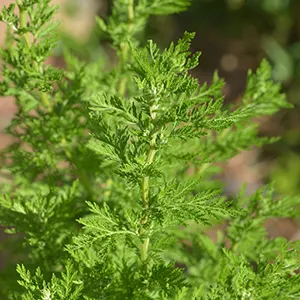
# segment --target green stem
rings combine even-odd
[[[133,25],[132,20],[133,22],[134,16],[134,0],[128,0],[128,18],[129,22],[128,26],[130,30],[131,29]]]
[[[141,187],[142,193],[142,197],[143,211],[147,214],[147,211],[149,207],[149,186],[150,180],[149,176],[145,176],[142,180]],[[148,154],[146,160],[145,165],[148,166],[152,164],[155,156],[156,150],[156,144],[157,132],[156,132],[152,134],[150,141],[150,145]],[[150,242],[150,239],[147,237],[144,241],[141,246],[141,260],[143,263],[147,260],[148,254],[148,250]],[[142,226],[145,226],[148,222],[148,218],[146,214],[140,222]],[[154,119],[156,114],[152,113],[152,108],[150,108],[150,114],[153,119]],[[146,231],[142,230],[141,232],[142,234]]]
[[[130,33],[133,27],[134,13],[134,0],[128,0],[127,15],[128,13],[128,29],[129,33]],[[129,46],[127,42],[127,41],[123,42],[122,42],[120,46],[121,54],[121,68],[123,68],[126,63],[128,59],[129,51]],[[124,96],[126,91],[126,86],[127,80],[126,76],[123,76],[120,81],[118,91],[121,96]]]
[[[127,45],[124,44],[126,43],[122,43],[121,46],[121,64],[120,69],[122,70],[125,63],[127,59],[128,55]],[[124,96],[126,91],[126,86],[127,80],[126,76],[122,76],[122,78],[120,80],[119,85],[118,92],[120,96]],[[122,71],[121,74],[123,73]]]
[[[20,15],[20,29],[26,29],[27,25],[27,11],[25,10],[24,9],[22,5],[22,0],[16,0],[19,9]],[[51,107],[47,94],[43,92],[40,93],[42,103],[49,111]],[[29,34],[28,32],[24,32],[23,35],[24,40],[29,49],[30,48],[32,47],[32,43],[31,43]],[[36,68],[40,68],[39,67],[36,61],[33,62],[33,63]]]
[[[22,8],[22,4],[21,1],[17,1],[18,7],[19,7],[20,15],[20,29],[26,29],[27,25],[27,11]],[[31,44],[28,32],[24,32],[26,33],[23,33],[24,40],[26,44],[29,48],[31,48]]]

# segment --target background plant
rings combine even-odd
[[[298,194],[299,177],[294,175],[299,171],[298,157],[299,149],[299,136],[298,132],[299,124],[299,42],[300,38],[299,25],[299,0],[279,1],[268,0],[260,1],[235,0],[207,1],[200,1],[192,2],[192,8],[185,13],[168,19],[169,26],[164,27],[164,37],[168,33],[173,37],[183,30],[196,31],[197,35],[192,47],[203,49],[202,61],[199,67],[194,73],[202,81],[209,80],[212,71],[216,68],[220,69],[220,73],[226,80],[227,86],[226,91],[227,101],[235,101],[239,99],[243,92],[245,85],[244,75],[249,68],[253,69],[257,67],[262,57],[267,57],[272,65],[272,75],[275,80],[283,83],[283,90],[287,95],[289,101],[295,104],[295,109],[279,113],[263,122],[262,133],[269,135],[280,135],[284,137],[275,145],[264,147],[260,153],[259,160],[268,163],[259,174],[265,173],[262,179],[266,182],[274,179],[278,182],[277,192]],[[166,38],[160,38],[158,26],[154,24],[157,38],[163,42]],[[234,61],[227,68],[224,62],[228,57]],[[246,158],[241,165],[247,165]],[[256,177],[256,182],[260,185],[259,181]]]
[[[223,82],[216,73],[211,85],[201,85],[188,72],[198,65],[199,53],[192,55],[189,50],[194,34],[186,32],[181,39],[162,50],[151,40],[145,42],[139,40],[150,15],[177,13],[187,8],[189,2],[184,0],[170,1],[115,1],[111,16],[106,20],[96,19],[100,28],[110,40],[118,58],[118,63],[107,71],[103,61],[88,63],[81,62],[65,47],[64,54],[66,69],[62,70],[45,63],[56,44],[55,31],[57,24],[52,21],[55,10],[47,0],[16,1],[17,14],[13,5],[1,11],[1,20],[10,25],[5,48],[0,50],[3,63],[3,79],[1,83],[1,94],[15,96],[18,112],[7,132],[17,139],[2,155],[3,170],[11,176],[11,182],[3,185],[4,194],[1,198],[0,220],[9,233],[23,235],[9,240],[12,248],[17,251],[19,281],[8,265],[6,273],[1,274],[1,296],[13,299],[206,299],[267,299],[275,296],[281,299],[298,298],[300,293],[298,243],[289,243],[283,239],[268,240],[262,224],[270,217],[290,217],[300,214],[296,207],[300,197],[278,199],[273,196],[273,185],[267,186],[248,198],[242,194],[234,202],[226,198],[212,177],[218,170],[216,163],[227,160],[243,149],[277,141],[258,136],[258,125],[251,120],[255,117],[274,114],[281,108],[290,107],[280,89],[280,85],[272,81],[270,65],[264,60],[256,73],[249,72],[247,88],[240,106],[224,107]],[[208,239],[204,232],[207,226],[226,222],[226,231],[220,232],[217,244]],[[192,241],[192,246],[187,247],[182,238]],[[174,263],[182,263],[186,269],[178,268]]]

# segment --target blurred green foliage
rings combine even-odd
[[[240,67],[244,73],[246,68],[256,68],[259,61],[262,57],[266,57],[273,65],[273,78],[282,83],[290,101],[295,104],[295,110],[284,113],[268,121],[267,129],[273,134],[280,134],[284,131],[283,139],[278,143],[266,149],[264,159],[273,161],[267,180],[276,179],[280,192],[295,194],[300,193],[300,112],[299,108],[300,98],[300,0],[199,0],[194,2],[190,10],[177,18],[178,27],[198,32],[198,39],[193,48],[203,50],[202,63],[205,67],[204,71],[213,72],[214,68],[219,68],[222,55],[232,52],[236,55],[239,62],[243,61],[243,57],[247,57],[246,64]],[[237,93],[232,96],[231,100],[237,98],[241,90],[238,69],[231,72],[238,74],[232,80],[231,85],[236,87]],[[224,70],[223,75],[230,83],[230,74]]]
[[[183,21],[188,23],[187,26],[209,33],[211,30],[216,33],[215,37],[224,40],[224,37],[229,39],[233,38],[252,39],[255,35],[257,47],[256,52],[250,55],[259,55],[262,51],[273,63],[275,68],[274,73],[274,79],[284,82],[288,85],[293,85],[294,80],[299,79],[300,75],[300,43],[299,39],[300,35],[300,1],[296,0],[210,0],[199,0],[193,2],[193,6],[185,15]]]

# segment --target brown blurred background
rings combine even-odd
[[[179,37],[185,30],[198,32],[192,45],[193,51],[201,50],[202,54],[199,67],[194,71],[194,75],[199,78],[199,82],[210,81],[214,69],[219,69],[219,74],[226,79],[227,84],[224,90],[227,102],[239,101],[245,87],[247,70],[256,68],[264,56],[272,63],[274,71],[274,79],[281,82],[290,101],[295,105],[295,109],[290,111],[283,111],[274,117],[260,120],[261,124],[261,132],[266,135],[280,135],[284,137],[280,142],[262,149],[253,149],[243,152],[225,164],[222,179],[226,185],[226,191],[233,195],[237,192],[244,181],[248,184],[248,192],[251,193],[264,183],[275,180],[278,188],[278,193],[300,194],[300,115],[299,111],[300,95],[300,0],[194,0],[190,9],[186,12],[179,15],[164,17],[151,17],[145,36],[153,38],[162,46],[166,46],[170,41]],[[53,0],[60,6],[57,18],[63,22],[60,27],[62,42],[75,49],[82,59],[92,60],[101,54],[101,37],[95,36],[95,15],[105,16],[109,11],[113,1],[105,0]],[[271,221],[267,224],[270,236],[282,235],[290,239],[300,239],[299,220],[292,220],[283,219]],[[9,124],[15,112],[14,99],[6,98],[0,98],[0,150],[12,141],[3,133],[3,129]],[[3,45],[5,27],[1,22],[0,29],[0,44]],[[14,2],[13,0],[1,0],[0,9],[5,5]],[[51,60],[59,62],[59,49],[57,55]]]

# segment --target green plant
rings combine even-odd
[[[273,196],[273,184],[263,188],[248,198],[242,193],[235,199],[226,199],[212,176],[219,171],[215,164],[233,156],[243,149],[278,140],[258,137],[258,127],[251,118],[275,113],[281,108],[290,107],[280,89],[280,85],[272,82],[270,65],[264,60],[256,73],[249,72],[247,88],[240,107],[223,107],[222,89],[224,82],[215,74],[211,86],[199,85],[197,80],[188,74],[198,63],[199,53],[191,55],[189,48],[194,34],[186,33],[178,42],[161,51],[151,39],[144,45],[137,39],[150,15],[176,13],[185,9],[189,5],[187,0],[126,0],[115,0],[111,16],[107,20],[97,19],[98,25],[111,40],[118,57],[118,64],[106,71],[102,63],[82,63],[65,48],[66,69],[61,70],[44,63],[56,44],[55,29],[57,24],[52,20],[55,10],[48,0],[16,0],[19,13],[15,13],[15,4],[3,9],[0,18],[10,26],[5,47],[0,53],[3,61],[3,78],[0,84],[1,95],[14,95],[19,110],[7,131],[17,141],[2,153],[3,172],[7,172],[11,178],[10,182],[1,183],[4,192],[0,199],[0,223],[16,238],[7,240],[7,248],[14,252],[11,262],[1,274],[0,287],[1,299],[252,299],[297,299],[300,295],[299,244],[279,238],[269,240],[263,225],[266,219],[276,217],[292,217],[300,213],[296,208],[300,197],[286,197],[279,199]],[[220,223],[226,224],[226,230],[218,233],[218,241],[214,244],[205,234],[206,227]],[[17,274],[12,270],[17,261]],[[186,269],[178,267],[180,262]]]

